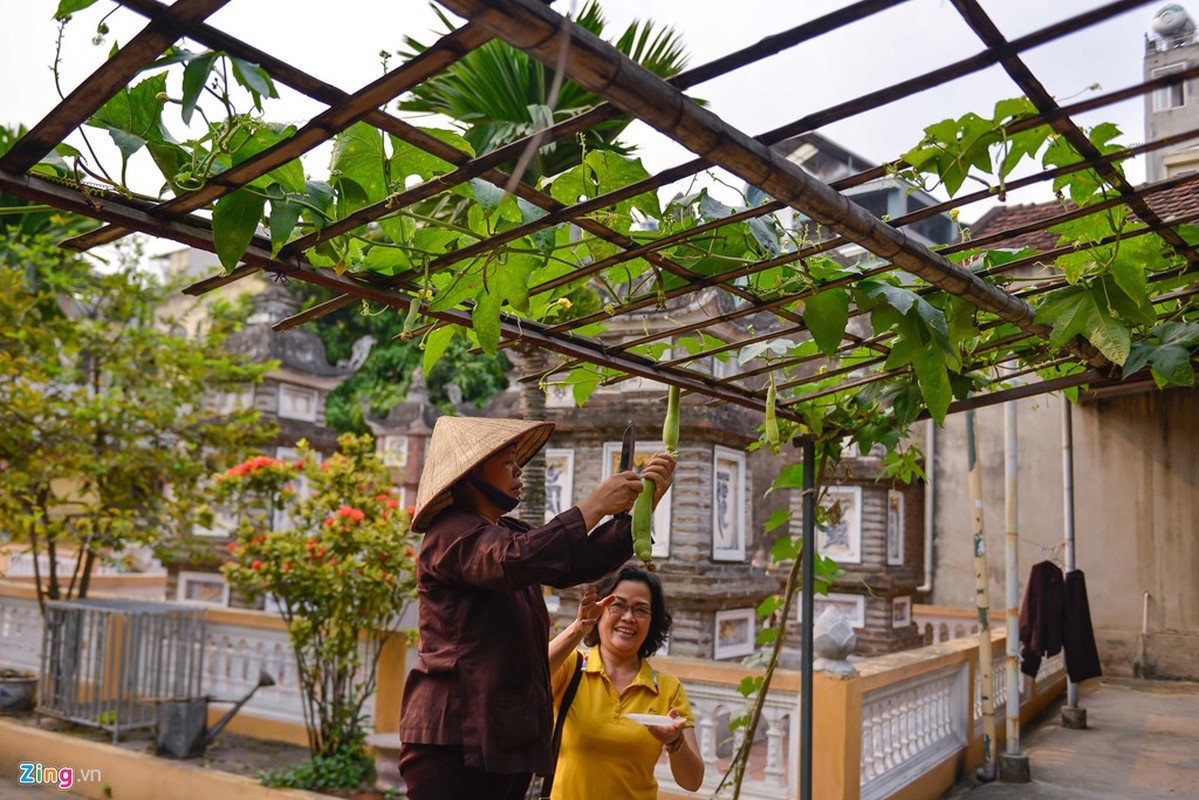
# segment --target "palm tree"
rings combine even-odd
[[[604,102],[602,98],[565,78],[555,98],[550,96],[556,75],[555,71],[502,41],[494,40],[474,50],[437,75],[414,88],[399,105],[402,111],[441,114],[462,125],[464,137],[479,155],[533,134],[547,119],[556,124]],[[532,186],[542,177],[556,175],[579,164],[585,151],[606,150],[628,155],[634,148],[617,140],[632,118],[620,115],[587,130],[581,137],[570,137],[541,147],[522,172],[521,181]],[[663,79],[684,70],[689,58],[675,29],[635,20],[613,44],[618,50]],[[525,518],[536,523],[544,517],[544,454],[540,453],[525,466],[526,490],[522,506]],[[546,419],[545,396],[536,380],[527,380],[521,394],[524,416],[530,420]],[[519,346],[515,349],[526,379],[541,374],[547,367],[546,355],[534,347]],[[574,22],[602,39],[606,23],[598,2],[589,0]],[[404,58],[410,58],[426,50],[426,45],[406,36]],[[441,214],[452,214],[453,200],[439,208]],[[448,30],[454,25],[437,10]]]
[[[465,128],[464,136],[479,155],[534,133],[547,114],[554,124],[603,103],[603,99],[565,78],[550,109],[550,93],[555,77],[555,71],[501,41],[494,40],[474,50],[442,72],[414,88],[400,104],[400,110],[423,113],[437,113],[453,119]],[[617,140],[632,119],[623,116],[606,121],[583,134],[542,147],[523,174],[521,180],[532,185],[539,177],[555,175],[578,164],[584,150],[601,149],[628,155],[634,148]],[[635,20],[613,44],[618,50],[663,79],[679,73],[689,60],[678,33],[672,28]],[[606,21],[597,1],[589,0],[574,22],[602,39]],[[410,37],[404,37],[406,59],[424,51],[427,46]],[[448,30],[454,25],[438,11]]]

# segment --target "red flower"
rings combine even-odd
[[[292,568],[292,563],[290,562],[285,562],[282,566],[282,570],[285,571],[290,571]]]
[[[406,508],[406,512],[411,518],[415,513],[415,507],[413,506],[409,506]]]
[[[399,502],[393,499],[387,501],[385,505],[386,509],[394,509],[399,506]]]
[[[233,553],[236,549],[238,545],[236,541],[230,541],[226,548],[228,553]]]
[[[336,514],[340,516],[346,517],[355,521],[360,521],[364,519],[366,513],[349,505],[343,505],[337,510]]]
[[[307,548],[311,549],[316,547],[318,543],[315,539],[309,539],[306,543]]]
[[[338,565],[339,561],[336,557],[328,559],[328,565],[333,566]]]
[[[379,555],[379,559],[382,563],[386,563],[389,559],[388,555],[384,554]]]
[[[413,557],[415,554],[414,548],[410,546],[405,548],[405,554],[409,557]]]
[[[376,501],[381,502],[386,502],[388,499],[386,494],[380,494],[376,497]]]
[[[306,461],[300,460],[295,463],[294,468],[297,470],[303,470],[306,465]]]
[[[336,523],[335,517],[329,517],[323,523],[325,527],[333,527]]]
[[[254,560],[250,566],[251,570],[258,570],[261,568],[262,564],[261,560]]]

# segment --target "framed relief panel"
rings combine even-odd
[[[574,450],[570,449],[546,449],[545,454],[545,521],[548,521],[573,505]]]
[[[902,565],[904,561],[904,496],[902,492],[895,490],[889,490],[887,497],[887,526],[886,531],[887,565]]]
[[[912,623],[911,611],[912,609],[912,600],[911,596],[899,596],[893,598],[893,614],[892,627],[897,628],[906,627]]]
[[[849,620],[852,627],[860,629],[865,627],[865,596],[844,593],[831,593],[826,596],[814,596],[814,615],[817,620],[829,606],[834,606]],[[796,611],[797,619],[802,621],[802,607],[797,605]]]
[[[389,467],[399,468],[407,465],[409,458],[409,437],[404,434],[390,434],[383,437],[379,444],[379,450],[384,464]]]
[[[228,606],[230,590],[229,585],[222,575],[214,573],[192,572],[179,572],[177,596],[178,601],[225,607]]]
[[[651,523],[651,530],[653,541],[652,554],[653,558],[664,558],[670,555],[670,534],[671,504],[673,491],[673,487],[665,493],[655,510]],[[639,474],[652,455],[663,450],[662,441],[638,441],[636,447],[633,468]],[[619,465],[621,442],[605,442],[603,448],[603,465],[602,480],[615,473]]]
[[[851,486],[833,486],[828,488],[822,506],[826,511],[826,518],[824,524],[818,525],[818,551],[821,555],[832,558],[839,563],[861,564],[861,487]]]
[[[713,462],[712,531],[712,560],[717,561],[744,561],[746,546],[745,494],[746,490],[745,453],[718,446],[714,450]]]
[[[714,658],[718,659],[750,655],[754,650],[754,640],[755,612],[753,608],[716,611],[714,626]]]

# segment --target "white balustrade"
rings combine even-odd
[[[275,685],[261,688],[240,712],[259,717],[304,725],[303,700],[294,657],[286,631],[282,630],[209,622],[205,646],[203,692],[223,700],[235,700],[249,692],[257,682],[261,670],[275,679]],[[374,717],[374,694],[364,703],[363,714]]]
[[[0,597],[0,642],[3,642],[3,648],[0,652],[0,664],[8,667],[36,671],[40,671],[40,662],[42,639],[42,621],[40,611],[36,600],[12,597]]]
[[[862,703],[862,732],[861,797],[865,800],[888,797],[966,745],[968,729],[966,714],[968,702],[968,664],[953,665],[874,690],[864,695]]]
[[[797,692],[772,689],[768,694],[755,738],[755,751],[743,781],[741,796],[747,800],[782,800],[796,795],[799,763],[798,732],[799,696]],[[683,683],[694,715],[701,757],[705,763],[705,781],[697,796],[712,797],[723,776],[721,765],[727,763],[727,758],[720,758],[719,752],[736,752],[747,735],[743,726],[729,734],[726,721],[722,726],[720,716],[738,717],[748,709],[748,703],[732,683],[716,683],[684,679]],[[676,786],[667,760],[663,759],[657,766],[655,775],[663,789]],[[730,796],[728,786],[719,796]],[[764,756],[759,753],[764,744]]]

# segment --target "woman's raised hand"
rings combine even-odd
[[[594,584],[586,584],[583,589],[579,602],[575,622],[576,631],[581,639],[594,628],[604,611],[615,599],[613,595],[609,595],[597,602],[596,598],[597,592]]]

